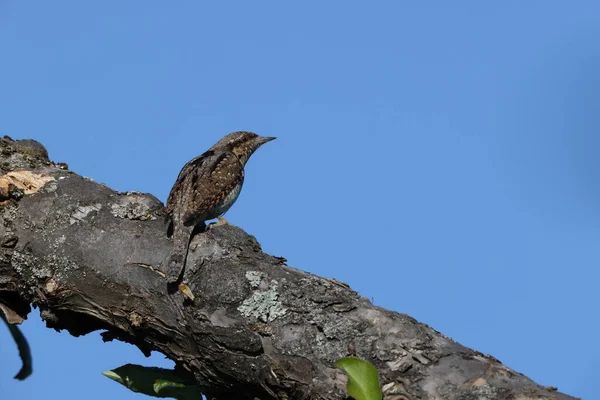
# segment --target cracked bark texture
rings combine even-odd
[[[76,336],[102,329],[104,340],[118,339],[136,345],[142,352],[159,351],[193,374],[201,389],[216,399],[344,399],[346,376],[332,365],[337,359],[351,355],[370,361],[378,368],[384,399],[515,399],[575,399],[550,387],[539,386],[530,379],[502,365],[498,360],[463,346],[409,316],[377,307],[342,283],[313,275],[287,266],[284,259],[263,253],[256,239],[239,228],[225,225],[195,236],[191,244],[185,279],[196,297],[192,304],[180,293],[169,294],[163,274],[173,245],[166,235],[164,204],[150,194],[120,193],[67,170],[66,165],[51,162],[43,145],[31,140],[13,140],[7,137],[0,139],[0,216],[0,309],[15,323],[30,313],[30,303],[39,308],[48,327],[67,330]]]

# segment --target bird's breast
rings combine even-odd
[[[223,199],[215,208],[215,217],[222,215],[233,205],[239,196],[243,185],[243,181],[242,181],[236,185]]]

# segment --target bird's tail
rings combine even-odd
[[[178,226],[174,226],[173,233],[173,251],[170,257],[167,270],[167,282],[173,284],[180,283],[183,278],[187,258],[194,228],[193,226],[185,226],[182,224]]]

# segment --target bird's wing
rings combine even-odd
[[[176,207],[185,190],[184,186],[189,178],[193,173],[196,174],[200,171],[203,171],[207,170],[206,166],[214,157],[214,152],[211,150],[208,151],[186,163],[180,172],[171,190],[167,200],[167,205],[166,207],[169,214],[172,214]]]
[[[202,217],[206,217],[209,210],[219,205],[244,177],[243,166],[235,154],[228,152],[213,153],[213,151],[209,151],[189,162],[184,166],[172,190],[167,203],[167,208],[170,213],[177,214],[180,220],[186,225]]]

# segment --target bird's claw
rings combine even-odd
[[[212,229],[216,227],[225,225],[229,225],[229,222],[224,218],[220,216],[217,217],[218,221],[218,222],[211,223],[208,227],[208,229]]]

